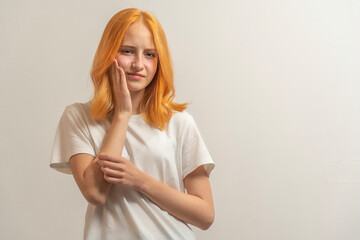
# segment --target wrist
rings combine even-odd
[[[136,188],[136,190],[144,194],[146,194],[147,190],[151,184],[152,180],[153,180],[152,177],[144,172],[142,172],[142,177],[141,177],[139,182],[135,188]]]
[[[127,112],[120,112],[118,113],[114,113],[112,120],[113,121],[128,121],[130,119],[131,115],[131,113]]]

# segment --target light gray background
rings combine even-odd
[[[119,10],[129,7],[137,7],[154,13],[163,25],[167,35],[175,67],[177,102],[192,102],[188,110],[194,117],[216,165],[211,177],[217,216],[212,227],[205,232],[195,229],[198,239],[295,240],[360,240],[360,123],[360,27],[360,2],[356,0],[323,0],[181,1],[109,1],[1,0],[0,5],[0,82],[1,129],[0,140],[1,151],[0,174],[0,239],[82,239],[83,226],[86,204],[71,175],[65,175],[49,169],[49,159],[56,127],[66,105],[87,101],[93,92],[89,72],[94,54],[107,21]]]

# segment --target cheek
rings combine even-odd
[[[128,57],[120,55],[117,55],[116,58],[120,67],[125,68],[128,66],[130,66],[131,62],[131,58],[130,60]]]
[[[151,71],[152,78],[155,74],[157,69],[157,62],[152,62],[150,63],[149,64],[149,68],[148,66],[149,71]]]

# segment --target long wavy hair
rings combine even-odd
[[[148,28],[152,32],[154,43],[158,53],[158,65],[157,70],[152,81],[145,89],[144,95],[140,103],[140,111],[145,121],[150,125],[163,131],[171,118],[174,111],[182,111],[186,108],[188,103],[179,104],[174,102],[175,90],[173,80],[173,72],[172,63],[165,34],[158,20],[150,13],[133,8],[129,8],[116,13],[107,24],[96,52],[91,71],[91,76],[94,86],[94,95],[91,101],[91,106],[90,113],[92,118],[96,120],[103,120],[111,117],[114,111],[114,104],[110,80],[110,67],[119,49],[125,33],[131,24],[138,21],[142,21]]]

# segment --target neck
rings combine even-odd
[[[144,94],[144,90],[136,92],[134,92],[130,91],[132,106],[132,115],[139,114],[140,114],[140,103],[142,98]]]

